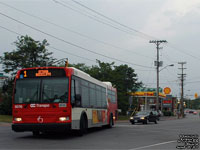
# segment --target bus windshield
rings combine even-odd
[[[35,78],[33,79],[20,79],[16,81],[15,99],[14,100],[15,104],[32,103],[60,103],[64,102],[67,103],[68,101],[68,78],[39,78]]]

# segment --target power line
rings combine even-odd
[[[88,58],[77,55],[69,52],[67,52],[63,50],[56,48],[52,46],[47,46],[58,51],[60,51],[64,53],[71,54],[69,55],[75,56],[79,58],[81,58],[92,62],[96,62],[96,61]]]
[[[171,80],[173,81],[162,82],[158,84],[170,84],[168,83],[173,84],[178,84],[174,82],[178,82],[178,80]],[[152,82],[150,83],[145,83],[148,84],[156,84],[156,82]]]
[[[101,13],[95,10],[90,8],[85,5],[82,4],[82,3],[75,1],[77,0],[72,0],[73,2],[93,12],[96,14],[97,14],[109,20],[122,26],[130,30],[140,34],[144,36],[152,39],[157,39],[157,38],[146,34],[135,29],[121,23],[109,17],[108,17]],[[199,57],[195,56],[190,53],[183,51],[176,47],[171,44],[171,42],[167,44],[167,46],[172,48],[180,52],[180,53],[184,53],[184,54],[189,56],[198,60],[200,60]],[[146,39],[148,38],[144,38]]]
[[[100,20],[97,16],[90,16],[80,11],[70,7],[56,0],[53,0],[54,2],[62,6],[72,10],[79,13],[80,14],[89,18],[103,24],[118,30],[130,35],[135,37],[136,35],[130,32],[130,30],[128,31],[115,26],[112,24],[108,23],[104,21],[103,22],[101,18]],[[149,38],[145,37],[147,36],[141,35],[139,34],[138,36],[144,39],[149,40]]]
[[[85,51],[87,51],[94,54],[110,59],[111,59],[124,63],[137,66],[139,67],[150,68],[152,67],[145,66],[138,64],[133,63],[125,61],[119,59],[104,55],[100,53],[95,52],[89,49],[85,48],[73,43],[60,38],[53,35],[45,32],[36,28],[26,24],[7,15],[4,15],[6,14],[0,12],[1,15],[10,19],[21,24],[39,32],[51,37],[58,40],[63,42],[69,45],[76,47]]]
[[[192,54],[181,50],[172,44],[171,43],[167,43],[166,46],[170,47],[176,50],[181,53],[185,53],[184,54],[189,56],[198,60],[200,60],[200,58],[197,56],[192,55]]]
[[[123,48],[120,47],[104,41],[99,40],[89,36],[76,31],[70,29],[63,26],[57,24],[45,19],[34,15],[26,12],[15,7],[9,5],[2,2],[0,2],[0,4],[1,4],[15,10],[24,14],[40,20],[44,22],[52,25],[67,31],[80,36],[86,38],[100,43],[114,48],[127,51],[135,54],[138,55],[148,58],[151,58],[152,60],[152,57],[138,53],[127,49]]]
[[[64,53],[71,54],[69,55],[75,56],[79,58],[80,58],[94,62],[96,62],[96,60],[89,59],[75,54],[62,50],[52,46],[47,45],[49,46],[46,46],[55,50],[60,51]],[[23,35],[16,32],[5,27],[1,26],[0,27],[1,28],[2,28],[10,32],[20,36],[24,36]],[[147,70],[135,69],[133,70],[144,71],[154,71],[152,70]]]
[[[73,2],[91,11],[109,20],[115,23],[120,25],[121,26],[126,28],[130,30],[140,34],[151,39],[158,39],[156,38],[151,36],[137,30],[128,26],[121,23],[109,17],[108,17],[101,13],[96,11],[96,10],[90,8],[85,5],[84,5],[81,3],[74,0],[72,0]]]
[[[2,26],[0,26],[0,28],[2,28],[12,33],[16,34],[20,36],[22,36],[22,35],[16,32]]]
[[[96,62],[95,60],[89,59],[85,57],[80,56],[66,51],[56,48],[52,46],[48,46],[50,45],[46,46],[52,49],[56,49],[54,50],[60,51],[67,54],[81,58],[89,61]],[[16,32],[5,27],[1,26],[0,27],[1,28],[2,28],[10,32],[20,36],[24,36],[23,35]]]

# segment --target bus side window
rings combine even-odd
[[[80,87],[81,89],[80,80],[79,78],[75,78],[74,82],[75,82],[74,86],[75,84],[75,106],[80,107],[82,104],[82,99],[81,92],[79,91],[81,91]]]
[[[71,81],[71,103],[73,107],[75,103],[75,80],[73,78]]]

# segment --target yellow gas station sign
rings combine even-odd
[[[196,92],[194,96],[197,100],[198,97],[198,94]]]
[[[164,93],[166,94],[170,94],[171,93],[171,89],[169,87],[165,87],[167,88],[164,88]]]

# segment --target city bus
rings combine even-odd
[[[75,68],[71,67],[36,67],[34,68],[28,68],[19,70],[16,75],[13,93],[13,117],[12,130],[19,132],[29,131],[33,133],[33,135],[38,135],[45,132],[75,130],[82,135],[87,132],[88,128],[105,126],[112,127],[117,117],[117,91],[110,82],[102,82]]]

